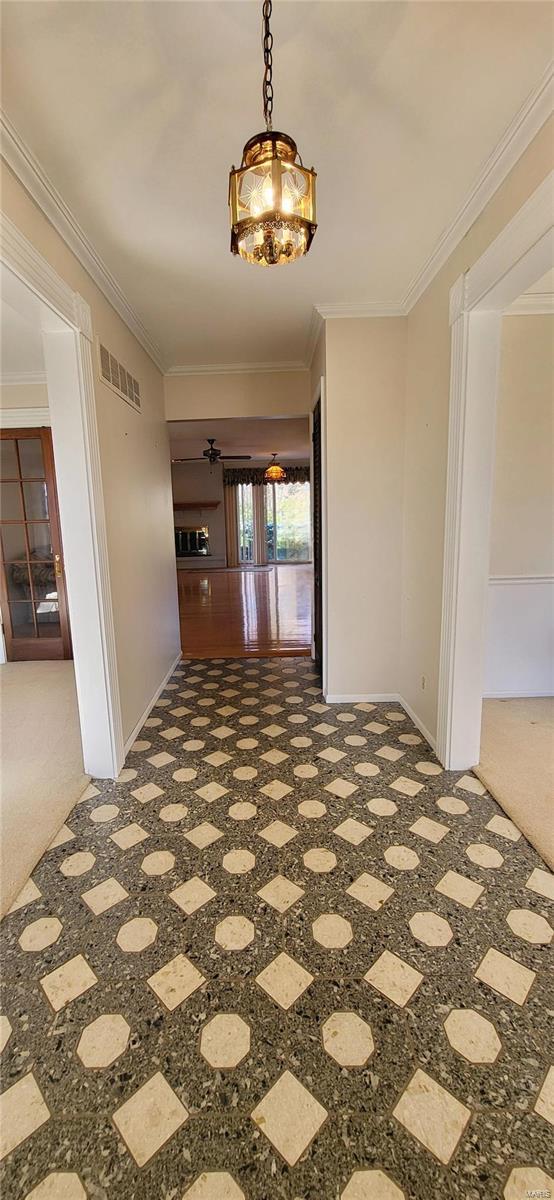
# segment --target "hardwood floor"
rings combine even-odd
[[[313,570],[309,565],[277,565],[268,570],[177,570],[178,580],[181,640],[183,655],[194,658],[305,655],[311,654],[312,624],[312,592]]]

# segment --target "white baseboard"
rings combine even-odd
[[[146,720],[149,716],[153,707],[182,658],[182,653],[180,650],[179,654],[170,667],[160,685],[152,697],[128,739],[124,742],[124,754],[126,755],[136,739]]]
[[[408,703],[400,696],[399,700],[402,706],[412,721],[422,734],[425,739],[434,751],[436,751],[436,738],[432,736],[426,727]]]
[[[396,693],[368,694],[330,694],[324,696],[325,703],[332,704],[336,704],[370,702],[378,703],[387,702],[401,702],[400,696]]]
[[[483,699],[514,699],[537,698],[553,698],[553,692],[535,691],[511,691],[509,692],[497,692],[484,694]]]

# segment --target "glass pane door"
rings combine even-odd
[[[252,562],[254,557],[254,525],[253,502],[253,484],[239,484],[237,488],[239,558],[240,562]]]
[[[0,512],[0,536],[2,567],[2,606],[8,658],[35,658],[62,657],[69,644],[69,630],[62,628],[66,621],[65,596],[63,589],[63,572],[56,505],[50,435],[48,430],[2,433],[1,448]]]
[[[308,562],[311,557],[311,534],[310,483],[292,483],[270,484],[266,490],[266,541],[268,561],[279,562]]]

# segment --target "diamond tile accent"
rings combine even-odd
[[[394,892],[394,889],[379,879],[367,873],[362,873],[346,890],[349,895],[373,911],[377,912]]]
[[[435,844],[440,843],[449,832],[449,827],[426,817],[420,817],[410,828],[410,832],[426,840]]]
[[[196,790],[196,795],[208,803],[212,803],[229,793],[229,789],[216,782],[211,782]]]
[[[134,1159],[140,1167],[144,1166],[153,1156],[182,1126],[188,1118],[188,1111],[159,1071],[113,1113],[113,1122]]]
[[[95,915],[99,915],[120,903],[128,897],[128,893],[122,886],[116,878],[110,878],[95,886],[82,894],[82,899],[85,903]]]
[[[303,889],[282,875],[278,875],[257,892],[258,896],[278,912],[283,913],[289,909],[306,894]]]
[[[214,889],[198,876],[194,876],[176,888],[169,894],[169,898],[187,915],[191,915],[206,904],[216,896]]]
[[[153,974],[146,982],[168,1010],[172,1011],[176,1008],[205,982],[204,976],[184,954],[179,954]]]
[[[423,980],[423,975],[400,957],[385,949],[364,977],[365,980],[399,1007],[404,1007],[413,996]]]
[[[8,1154],[28,1138],[50,1118],[50,1113],[32,1072],[25,1075],[0,1095],[0,1162],[4,1159]]]
[[[372,832],[372,827],[365,824],[353,818],[348,818],[334,829],[334,834],[352,845],[357,846],[362,844]]]
[[[341,1195],[340,1200],[406,1200],[405,1193],[395,1184],[391,1178],[380,1169],[360,1170],[355,1171]]]
[[[287,1069],[252,1113],[252,1119],[287,1163],[293,1167],[305,1151],[326,1120],[327,1111],[303,1085]]]
[[[554,1126],[554,1067],[550,1067],[548,1071],[534,1106],[534,1112],[540,1116],[551,1125]]]
[[[475,977],[489,986],[495,991],[521,1006],[526,1000],[536,976],[535,972],[522,965],[494,948],[490,948],[486,953],[475,972]]]
[[[288,1010],[305,991],[313,981],[313,976],[285,952],[282,952],[261,972],[256,977],[256,982],[281,1008]]]
[[[472,908],[485,890],[483,886],[468,878],[454,871],[448,870],[436,885],[435,890],[467,908]]]
[[[347,780],[342,778],[337,778],[325,786],[326,791],[340,798],[345,799],[356,792],[358,789],[358,785],[354,784]]]
[[[298,831],[279,820],[275,820],[259,832],[259,836],[269,843],[279,848],[283,847],[297,835]]]
[[[219,829],[209,822],[204,822],[185,833],[185,838],[199,849],[204,849],[225,835]]]
[[[110,835],[110,840],[114,842],[120,849],[124,850],[129,849],[138,844],[149,836],[147,832],[138,823],[131,823]]]
[[[471,1116],[470,1110],[440,1084],[422,1070],[418,1069],[405,1090],[393,1111],[393,1116],[428,1150],[445,1166],[449,1163],[467,1126]]]
[[[276,778],[260,789],[263,794],[272,800],[279,801],[292,792],[293,789]]]

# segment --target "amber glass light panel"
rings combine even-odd
[[[299,158],[295,143],[287,134],[265,133],[251,139],[244,148],[241,168],[231,170],[229,199],[231,227],[231,250],[248,261],[264,266],[290,262],[307,253],[316,229],[315,190],[315,172],[304,167]]]

